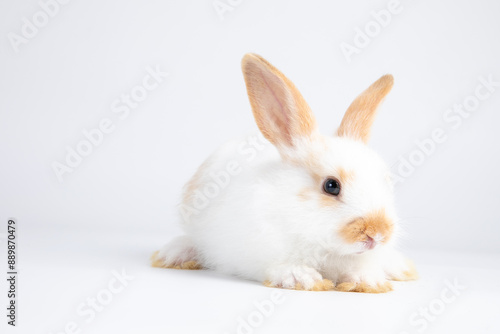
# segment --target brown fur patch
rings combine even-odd
[[[302,191],[298,193],[298,197],[300,200],[305,202],[308,201],[319,198],[319,205],[322,207],[330,207],[335,206],[338,202],[337,198],[333,196],[324,193],[322,189],[322,184],[318,184],[318,188],[312,187],[305,187]]]
[[[207,159],[199,166],[195,173],[191,178],[186,184],[184,187],[183,194],[183,202],[188,202],[193,194],[195,190],[200,189],[202,185],[200,182],[205,169],[208,167],[208,159]]]
[[[202,266],[196,261],[192,261],[194,260],[184,262],[180,264],[174,265],[166,265],[164,261],[160,258],[158,257],[159,251],[157,251],[152,254],[151,259],[151,264],[153,267],[162,268],[178,269],[189,270],[197,270],[202,269]]]
[[[340,136],[344,136],[360,140],[364,142],[368,142],[370,136],[370,132],[378,107],[392,88],[394,82],[392,75],[384,75],[357,97],[351,104],[347,110],[343,118],[340,126],[336,133]]]
[[[307,103],[293,83],[271,64],[259,55],[253,54],[246,54],[242,60],[242,69],[253,114],[257,124],[264,137],[274,144],[283,144],[291,147],[293,137],[308,136],[316,129],[316,122]]]
[[[322,186],[326,178],[323,176],[319,174],[314,171],[311,171],[311,175],[313,179],[315,184],[317,184],[320,188],[319,187],[320,191]]]
[[[159,267],[159,268],[164,266],[164,264],[158,257],[159,251],[155,251],[152,255],[150,259],[151,263],[152,266],[155,267]]]
[[[339,180],[341,184],[341,186],[344,184],[351,182],[354,180],[354,171],[348,171],[343,168],[339,168],[338,170]]]
[[[321,193],[319,203],[321,207],[331,207],[337,204],[338,202],[337,198],[333,196],[325,194],[326,193]]]
[[[303,201],[308,201],[313,199],[317,191],[311,187],[307,187],[309,188],[305,188],[298,194],[298,198]]]
[[[323,280],[315,282],[314,286],[309,289],[304,289],[302,285],[298,283],[290,290],[295,290],[316,291],[326,291],[333,290],[334,286],[334,285],[332,281],[327,279],[323,279]],[[273,284],[269,281],[264,281],[263,284],[267,287],[278,288],[282,288],[281,286],[271,285]]]
[[[407,260],[408,269],[400,274],[396,275],[391,275],[390,280],[397,281],[404,281],[417,280],[419,276],[415,266],[413,262],[409,260]]]
[[[322,281],[317,281],[314,286],[309,290],[312,291],[326,291],[333,290],[334,286],[334,285],[332,281],[327,279],[323,279]]]
[[[383,210],[379,210],[362,218],[359,218],[345,225],[339,232],[346,242],[353,243],[368,240],[368,237],[374,238],[378,234],[384,237],[383,242],[387,242],[391,237],[394,227],[393,222],[387,218]]]
[[[350,292],[373,293],[384,293],[392,290],[392,285],[389,281],[382,283],[375,286],[371,286],[364,282],[354,283],[356,282],[345,282],[338,284],[335,288],[336,291]]]

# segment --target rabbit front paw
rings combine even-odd
[[[288,289],[315,291],[323,291],[332,290],[334,286],[331,280],[325,279],[313,268],[306,266],[301,266],[293,265],[291,266],[280,266],[269,271],[268,275],[269,279],[264,282],[264,286]]]
[[[385,281],[377,283],[369,283],[362,281],[360,282],[343,282],[339,284],[334,289],[338,291],[349,292],[374,293],[384,293],[392,290],[392,285],[389,281]]]
[[[337,284],[335,288],[336,291],[350,292],[373,293],[384,293],[392,290],[392,285],[386,278],[382,270],[377,270],[375,271],[370,271],[361,273],[342,275]]]

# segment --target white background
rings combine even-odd
[[[189,323],[188,311],[177,304],[163,305],[154,296],[154,284],[177,277],[195,284],[207,280],[215,284],[233,284],[234,291],[244,291],[248,300],[240,299],[239,304],[250,306],[253,297],[244,283],[210,274],[158,272],[147,268],[148,255],[181,231],[174,217],[182,186],[214,148],[229,139],[255,129],[240,68],[240,59],[247,51],[261,54],[293,80],[311,106],[323,133],[333,133],[352,99],[382,74],[392,73],[396,84],[382,107],[373,128],[371,144],[396,171],[400,163],[418,148],[415,142],[429,137],[436,128],[442,128],[448,138],[396,188],[397,205],[406,233],[404,248],[422,262],[423,273],[443,273],[431,279],[425,277],[413,287],[439,291],[443,286],[443,279],[463,278],[469,270],[448,271],[442,268],[468,263],[486,273],[468,278],[484,290],[469,290],[487,299],[498,293],[498,270],[477,265],[497,262],[500,251],[500,195],[499,160],[500,86],[456,129],[443,120],[446,110],[472,96],[482,77],[500,81],[500,44],[498,40],[500,3],[493,1],[401,1],[401,10],[349,63],[339,47],[343,42],[352,44],[357,30],[374,20],[370,13],[387,8],[388,1],[234,1],[234,9],[219,16],[211,1],[73,1],[63,6],[35,36],[14,50],[7,34],[20,34],[24,16],[30,20],[41,9],[37,1],[0,1],[0,218],[4,227],[8,217],[15,217],[19,224],[20,267],[25,271],[22,277],[20,323],[44,333],[60,330],[75,314],[76,305],[108,282],[111,269],[132,268],[143,274],[134,289],[150,294],[148,313],[132,312],[123,319],[120,307],[138,308],[137,304],[112,304],[122,326],[131,329],[159,321],[155,329],[183,327],[183,323],[171,324],[178,317]],[[82,163],[59,182],[51,166],[55,160],[64,164],[68,146],[74,149],[84,137],[81,131],[96,128],[104,117],[111,119],[115,127]],[[170,75],[124,120],[111,110],[113,101],[142,83],[148,67],[158,67]],[[425,305],[431,298],[424,297],[395,317],[399,319],[385,331],[414,330],[405,320],[418,305]],[[231,315],[220,321],[230,327],[210,327],[213,332],[229,331],[235,317]],[[113,325],[105,314],[91,327],[97,330]],[[213,297],[204,295],[192,301],[207,310]],[[296,329],[319,321],[312,312]],[[390,298],[384,296],[388,310],[402,311]],[[280,309],[283,319],[300,319],[301,309],[293,318]],[[62,281],[53,282],[51,274],[69,275]],[[368,298],[341,294],[341,300]],[[158,301],[164,312],[150,313]],[[488,313],[474,309],[485,317],[482,321],[487,329]],[[248,286],[265,296],[268,292],[252,285]],[[238,314],[227,300],[228,311]],[[479,284],[485,274],[488,284]],[[338,303],[331,309],[343,311]],[[125,325],[135,319],[136,327]]]

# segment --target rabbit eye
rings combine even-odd
[[[331,178],[327,178],[329,179],[326,179],[323,185],[323,189],[326,193],[334,196],[338,196],[340,192],[341,188],[341,186],[338,180]]]

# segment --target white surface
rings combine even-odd
[[[67,323],[74,321],[86,333],[237,333],[238,316],[245,319],[256,310],[254,302],[268,300],[275,289],[267,288],[258,283],[240,280],[205,271],[187,271],[151,268],[146,264],[150,253],[163,242],[164,236],[139,232],[131,233],[104,231],[86,232],[66,232],[59,230],[34,230],[23,232],[19,289],[21,293],[19,315],[19,327],[15,330],[8,329],[8,333],[59,333]],[[447,286],[446,281],[456,282],[465,287],[428,326],[423,333],[498,333],[500,329],[497,318],[500,313],[500,260],[498,256],[411,252],[422,278],[415,282],[396,282],[392,292],[380,295],[337,292],[304,292],[283,290],[283,300],[259,327],[251,329],[256,333],[419,333],[420,326],[413,326],[409,319],[420,308],[429,308]],[[113,277],[112,270],[122,271],[135,278],[88,324],[85,317],[77,314],[77,307],[89,297],[96,297]],[[447,293],[445,297],[453,297],[453,293]]]
[[[173,214],[182,186],[211,151],[224,141],[255,129],[240,69],[240,59],[247,51],[261,54],[293,80],[311,106],[324,133],[333,133],[351,100],[382,74],[393,73],[396,82],[375,123],[371,145],[393,166],[416,149],[415,141],[425,139],[439,126],[449,137],[397,189],[397,206],[407,234],[404,245],[412,250],[423,279],[415,283],[397,284],[394,292],[379,296],[351,294],[286,292],[286,300],[256,333],[292,331],[301,332],[320,327],[329,332],[417,332],[407,318],[441,293],[446,279],[463,281],[468,287],[425,332],[499,332],[493,317],[499,314],[499,282],[500,188],[498,143],[500,139],[500,88],[484,101],[456,130],[443,120],[444,112],[474,93],[481,76],[500,80],[499,2],[491,0],[400,1],[404,9],[348,64],[339,47],[342,42],[352,43],[356,27],[362,28],[373,19],[369,12],[388,8],[386,0],[332,1],[243,1],[220,21],[211,1],[70,1],[16,54],[7,39],[8,32],[20,33],[23,17],[30,17],[41,9],[36,0],[4,0],[0,1],[0,103],[0,234],[8,217],[18,218],[21,262],[19,333],[57,333],[71,320],[82,321],[75,312],[77,305],[103,288],[112,277],[111,270],[124,268],[137,278],[82,332],[159,332],[188,325],[202,332],[235,332],[237,318],[253,311],[252,302],[270,295],[261,285],[218,276],[212,273],[156,270],[146,266],[149,254],[180,232]],[[60,184],[50,165],[65,159],[67,145],[73,148],[83,139],[82,130],[95,128],[103,118],[110,118],[117,128]],[[112,102],[141,83],[149,67],[158,66],[171,75],[122,121],[111,109]],[[5,303],[5,289],[2,284],[0,303]]]
[[[398,165],[400,155],[406,158],[416,147],[414,142],[428,137],[436,127],[442,127],[448,137],[396,190],[399,212],[409,236],[407,244],[413,248],[428,247],[445,250],[499,252],[500,214],[497,205],[500,201],[499,155],[500,89],[495,90],[456,130],[443,120],[444,112],[475,92],[480,75],[500,80],[500,45],[498,41],[500,1],[401,1],[403,10],[348,64],[339,47],[342,42],[352,43],[356,27],[363,27],[372,20],[369,12],[386,8],[388,1],[243,1],[221,21],[209,1],[90,1],[71,1],[16,54],[6,37],[0,40],[0,157],[0,218],[15,216],[26,226],[57,225],[66,228],[143,228],[155,233],[175,234],[180,231],[172,217],[182,186],[206,157],[223,142],[256,129],[251,113],[240,68],[240,60],[245,52],[258,52],[290,77],[302,92],[314,112],[322,133],[333,133],[353,98],[384,73],[393,73],[396,85],[386,100],[375,122],[371,144],[390,165]],[[111,118],[116,128],[72,173],[64,175],[64,183],[59,183],[51,167],[54,161],[64,162],[67,146],[74,148],[83,139],[82,130],[96,128],[103,118]],[[143,82],[147,66],[157,66],[171,75],[122,121],[111,109],[112,102]],[[20,33],[23,17],[30,17],[40,9],[35,1],[0,1],[0,36],[11,32]]]

